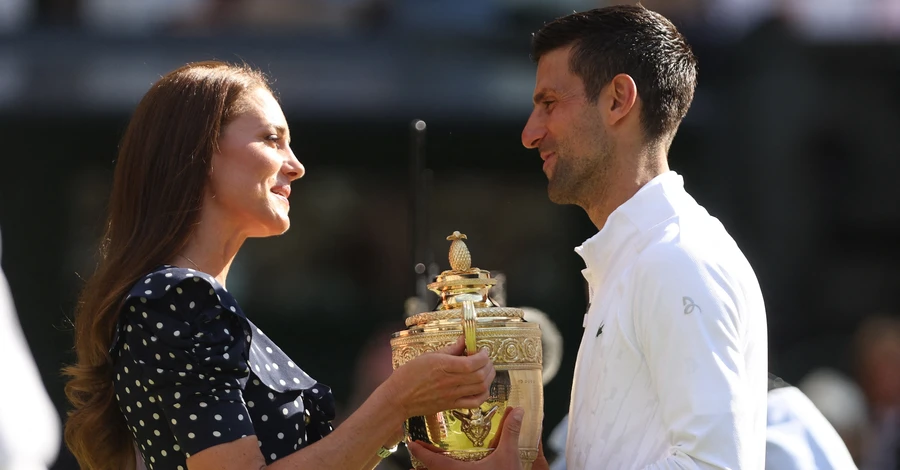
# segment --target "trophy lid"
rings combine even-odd
[[[492,278],[489,271],[472,267],[471,255],[467,246],[463,240],[467,239],[466,235],[456,231],[446,239],[451,241],[449,253],[449,258],[451,269],[444,271],[436,277],[435,281],[426,287],[440,296],[442,300],[441,310],[454,309],[459,307],[453,299],[457,296],[463,294],[478,294],[482,297],[480,304],[487,306],[491,304],[488,295],[489,288],[496,284],[497,280]]]

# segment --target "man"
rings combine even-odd
[[[856,465],[847,447],[834,427],[810,399],[798,388],[769,373],[768,389],[765,470],[857,470]],[[566,470],[565,449],[568,417],[565,417],[552,431],[547,445],[561,455],[550,464],[550,470]],[[853,401],[849,399],[841,404],[852,409]]]
[[[590,286],[590,305],[576,365],[570,408],[566,457],[569,470],[598,469],[763,469],[766,439],[767,350],[766,320],[762,294],[752,268],[726,230],[685,191],[681,176],[668,170],[667,151],[692,100],[697,76],[695,56],[682,36],[667,19],[640,6],[614,6],[571,15],[548,24],[535,34],[532,49],[537,68],[534,108],[522,134],[523,144],[540,152],[552,202],[582,206],[599,231],[576,250],[588,265],[583,273]],[[453,467],[416,447],[410,447],[433,470]],[[501,446],[495,453],[510,452]]]

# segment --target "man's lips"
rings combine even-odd
[[[543,165],[543,171],[546,173],[553,163],[555,163],[556,157],[556,152],[547,152],[541,154],[541,157],[544,162]]]

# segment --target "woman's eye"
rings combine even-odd
[[[274,135],[269,135],[266,139],[266,140],[274,142],[278,142],[280,140],[278,135],[276,135],[272,134]]]

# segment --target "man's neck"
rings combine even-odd
[[[670,170],[664,153],[652,152],[648,151],[637,157],[632,156],[618,159],[619,162],[625,162],[614,167],[607,175],[606,181],[599,182],[598,189],[591,195],[592,199],[582,206],[597,229],[602,230],[610,214],[630,199],[645,185],[654,178]]]

